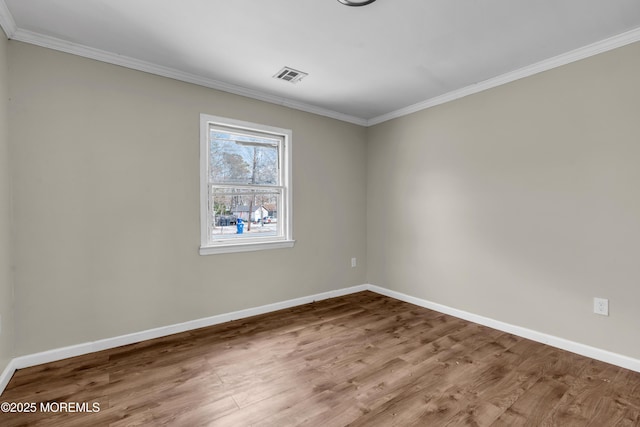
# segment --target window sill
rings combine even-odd
[[[290,248],[294,246],[296,240],[282,240],[278,241],[254,243],[247,243],[229,244],[213,246],[200,247],[199,251],[200,255],[211,255],[227,253],[233,253],[266,250],[275,249]]]

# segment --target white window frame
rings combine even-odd
[[[291,173],[291,148],[292,134],[291,130],[216,116],[201,113],[200,118],[200,220],[201,236],[200,255],[206,255],[285,248],[294,247],[293,232]],[[282,146],[280,147],[282,200],[281,207],[282,212],[278,211],[278,221],[281,225],[281,235],[269,237],[230,239],[217,241],[210,239],[209,226],[210,210],[209,195],[209,161],[210,129],[212,125],[235,129],[241,131],[256,132],[276,136],[282,139]]]

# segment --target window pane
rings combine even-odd
[[[281,236],[281,226],[278,220],[278,214],[281,198],[281,191],[269,189],[262,190],[219,188],[211,186],[210,191],[211,214],[210,221],[210,240],[230,239],[253,238]],[[239,218],[243,222],[242,234],[238,228]]]
[[[230,132],[212,128],[210,132],[210,153],[209,166],[210,174],[209,179],[211,183],[232,184],[279,185],[279,154],[280,140],[276,138],[261,137]]]
[[[291,212],[291,130],[205,114],[200,114],[200,193],[201,255],[241,252],[278,248],[293,247]],[[242,219],[242,229],[237,226]]]

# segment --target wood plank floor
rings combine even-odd
[[[99,403],[100,412],[0,413],[0,426],[130,426],[139,425],[206,426],[500,426],[640,426],[640,374],[369,292],[362,292],[276,312],[17,371],[1,397],[0,402],[74,402]]]

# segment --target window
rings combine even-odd
[[[208,115],[201,114],[201,240],[200,255],[293,247],[291,208],[291,130],[283,129]]]

